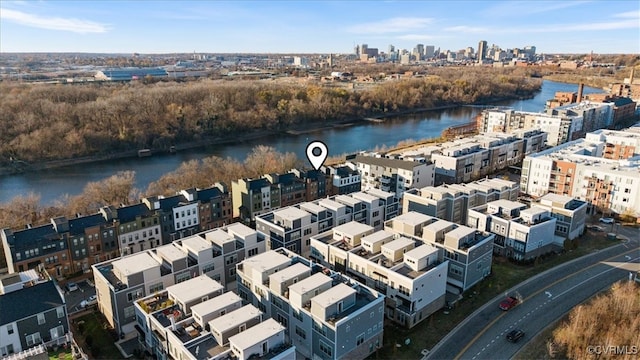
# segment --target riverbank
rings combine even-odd
[[[310,123],[284,130],[258,130],[234,136],[218,137],[204,139],[175,145],[176,152],[210,146],[247,142],[284,134],[300,135],[334,128],[342,128],[372,122],[367,119],[379,119],[381,123],[387,118],[456,108],[460,106],[479,105],[487,105],[491,102],[510,100],[508,97],[500,99],[490,99],[484,104],[457,104],[407,110],[370,115],[364,118],[350,118],[321,122]],[[11,175],[28,172],[45,170],[55,168],[129,158],[138,158],[138,150],[130,150],[113,153],[67,159],[53,160],[26,164],[18,163],[6,166],[0,166],[0,176]],[[151,149],[152,155],[164,153],[169,153],[169,150]]]

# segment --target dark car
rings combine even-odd
[[[511,342],[516,342],[526,334],[521,330],[519,329],[515,329],[511,331],[506,335],[506,339]]]

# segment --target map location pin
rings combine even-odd
[[[326,159],[328,154],[328,150],[326,145],[321,141],[313,141],[307,145],[306,152],[307,157],[309,161],[315,170],[318,170],[323,164]]]

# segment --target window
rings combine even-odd
[[[9,334],[13,334],[14,332],[12,324],[8,324],[10,325],[7,325],[7,333]]]
[[[127,319],[135,316],[135,310],[134,306],[131,306],[124,308],[124,317],[127,318]]]
[[[127,293],[127,298],[129,302],[132,302],[142,297],[143,297],[143,293],[141,289],[140,289]]]
[[[56,307],[57,317],[59,318],[63,318],[64,316],[64,308],[62,307],[58,307],[57,309]]]
[[[25,339],[28,347],[35,345],[41,343],[41,339],[39,331],[35,333],[30,335],[27,335]]]
[[[229,275],[230,277],[234,277],[236,274],[236,269],[237,268],[233,267],[229,269]]]
[[[186,273],[183,273],[176,275],[176,283],[179,283],[190,279],[190,273],[188,272],[184,272]]]
[[[152,294],[160,291],[163,290],[163,283],[161,282],[149,286],[149,293]]]
[[[361,334],[357,336],[356,341],[356,345],[359,345],[363,343],[364,342],[364,338],[365,334],[363,333],[361,333]]]
[[[296,326],[295,329],[295,333],[302,339],[306,339],[306,332],[302,329],[300,327]]]
[[[319,342],[319,346],[320,350],[321,351],[328,356],[332,357],[332,347],[331,347],[324,342],[325,341],[320,340]]]
[[[41,325],[45,323],[46,322],[44,314],[37,314],[37,316],[38,324]]]
[[[248,255],[249,257],[257,255],[258,251],[258,248],[254,248],[256,249],[251,249],[248,251]]]
[[[215,270],[215,266],[214,262],[203,267],[202,272],[203,273],[207,273],[211,271]]]

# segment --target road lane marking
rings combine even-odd
[[[544,291],[562,282],[571,277],[581,273],[589,269],[611,260],[618,257],[626,255],[629,253],[638,251],[635,248],[624,253],[614,255],[609,258],[602,260],[588,266],[588,267],[580,269],[562,278],[557,280],[543,288],[535,292],[531,295],[524,299],[525,300],[531,299],[539,294]],[[468,343],[465,346],[456,356],[454,360],[460,359],[465,352],[490,328],[500,319],[508,313],[504,312],[498,316],[484,328]],[[554,298],[549,299],[553,300]]]

